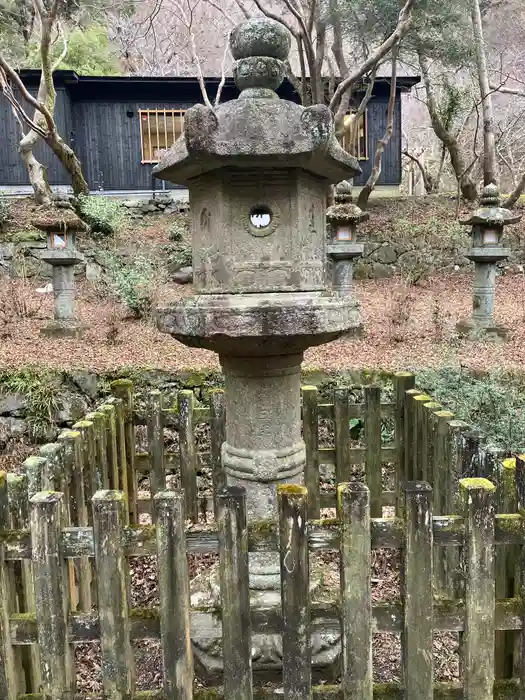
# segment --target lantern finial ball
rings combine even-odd
[[[490,183],[483,188],[480,199],[480,203],[482,207],[498,207],[500,203],[500,194],[498,186],[494,183]]]

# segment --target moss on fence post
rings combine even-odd
[[[125,443],[127,474],[127,478],[128,498],[127,496],[130,523],[134,524],[138,523],[137,497],[137,481],[135,467],[135,452],[136,446],[134,420],[134,407],[133,390],[134,386],[132,381],[128,379],[120,379],[111,382],[111,390],[115,396],[121,400],[124,408],[124,417]]]
[[[166,486],[166,477],[164,459],[164,431],[163,398],[162,393],[158,390],[152,390],[149,395],[147,426],[148,448],[150,459],[150,489],[152,498],[159,492],[165,490]]]
[[[215,518],[218,519],[217,493],[226,486],[226,474],[222,464],[222,446],[226,438],[225,430],[226,422],[225,399],[224,390],[220,389],[212,389],[209,394],[211,419],[210,430],[212,479],[214,500],[214,510]]]
[[[0,540],[0,696],[6,700],[16,700],[18,695],[17,672],[17,666],[14,648],[11,642],[11,633],[9,620],[10,612],[10,602],[13,596],[12,585],[4,556],[5,543]],[[9,515],[7,474],[0,470],[0,530],[9,530]]]
[[[404,473],[405,467],[405,457],[407,449],[407,437],[405,433],[405,409],[408,399],[407,392],[415,387],[415,375],[409,372],[398,372],[394,374],[395,404],[395,430],[396,460],[396,516],[400,516],[402,509],[402,499],[401,486],[405,479]]]
[[[194,432],[193,410],[194,408],[194,396],[193,391],[187,390],[178,392],[179,432],[180,466],[181,474],[181,482],[185,493],[187,514],[193,522],[197,522],[199,510],[196,471],[196,452]]]

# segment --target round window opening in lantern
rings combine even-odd
[[[500,234],[498,230],[494,228],[488,228],[483,230],[482,237],[482,241],[484,246],[494,246],[498,245],[500,238]]]
[[[264,229],[269,227],[272,221],[272,214],[269,208],[264,206],[257,206],[252,209],[250,213],[250,223],[254,228],[259,230]]]

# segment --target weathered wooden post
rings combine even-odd
[[[327,248],[325,215],[327,187],[360,173],[359,163],[337,143],[331,112],[323,105],[307,107],[276,97],[276,91],[284,79],[292,37],[280,23],[262,16],[244,21],[231,32],[230,45],[235,62],[233,72],[241,96],[212,109],[199,104],[186,111],[184,133],[153,170],[156,177],[189,187],[193,236],[193,279],[197,294],[158,312],[159,328],[187,345],[217,351],[225,379],[226,433],[222,449],[222,461],[228,484],[246,487],[247,520],[276,520],[277,511],[276,485],[304,480],[306,449],[301,433],[300,373],[304,350],[359,330],[361,324],[356,299],[349,293],[339,294],[326,279]],[[253,552],[250,557],[250,586],[268,600],[276,601],[280,584],[279,561],[275,553]],[[274,668],[280,655],[278,636],[258,641],[254,634],[254,654],[263,658],[259,665]],[[187,469],[185,485],[189,516],[196,520],[193,473]],[[330,653],[322,642],[316,647],[322,650],[324,666]],[[180,411],[181,430],[186,423],[188,413]],[[181,453],[181,460],[189,464],[188,454]],[[265,653],[272,644],[276,653]],[[334,647],[334,661],[340,652]]]
[[[395,440],[397,452],[396,461],[396,515],[399,515],[402,508],[402,485],[405,480],[405,461],[407,452],[410,448],[407,439],[410,443],[411,437],[405,434],[405,415],[408,398],[407,391],[414,389],[415,383],[415,374],[408,372],[396,372],[394,376],[395,404]]]
[[[161,491],[154,496],[154,508],[156,527],[158,573],[159,581],[160,616],[163,663],[163,687],[166,700],[191,700],[193,696],[193,661],[190,634],[190,608],[188,564],[186,550],[184,493],[180,492]]]
[[[68,626],[69,598],[67,594],[67,567],[61,553],[61,538],[63,523],[63,494],[54,492],[41,492],[31,497],[31,529],[32,553],[36,606],[36,615],[42,675],[43,696],[51,700],[72,697],[75,689],[75,678],[73,656],[73,647],[68,640]]]
[[[495,486],[484,478],[469,478],[461,480],[460,485],[464,503],[464,515],[466,523],[466,536],[465,627],[463,645],[463,670],[464,684],[463,688],[465,700],[493,700],[494,686],[495,573],[494,568],[494,518],[493,497]]]
[[[224,663],[224,688],[226,697],[236,700],[252,700],[252,661],[248,561],[248,533],[246,515],[246,491],[239,487],[227,487],[217,495],[219,538],[220,578],[222,612]]]
[[[5,542],[0,538],[0,696],[6,700],[16,700],[18,693],[17,664],[14,650],[12,645],[9,619],[11,611],[11,602],[13,598],[12,586],[5,559]],[[0,470],[0,531],[9,529],[10,522],[9,515],[7,474]]]
[[[283,625],[283,675],[284,697],[288,700],[311,700],[311,651],[310,628],[309,563],[307,531],[307,490],[304,486],[280,485],[278,489],[281,590]]]
[[[342,643],[342,687],[344,700],[359,698],[363,700],[373,700],[372,637],[371,554],[370,492],[366,485],[358,483],[343,483],[338,485],[338,510],[341,523],[341,621]]]
[[[135,438],[134,415],[133,382],[128,379],[120,379],[111,382],[111,389],[115,397],[121,400],[123,405],[125,420],[125,442],[127,474],[127,485],[128,491],[127,495],[130,523],[133,524],[138,524],[137,497],[137,479],[135,469],[135,459],[136,443]]]

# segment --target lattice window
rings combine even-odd
[[[360,160],[368,160],[367,137],[367,111],[365,110],[364,114],[360,117],[357,129],[356,129],[352,138],[352,132],[351,125],[353,117],[351,113],[346,115],[344,119],[344,133],[342,143],[343,148]]]
[[[157,163],[160,159],[163,151],[170,148],[183,132],[184,124],[184,110],[179,109],[177,110],[139,110],[139,114],[141,134],[141,153],[142,163]]]

